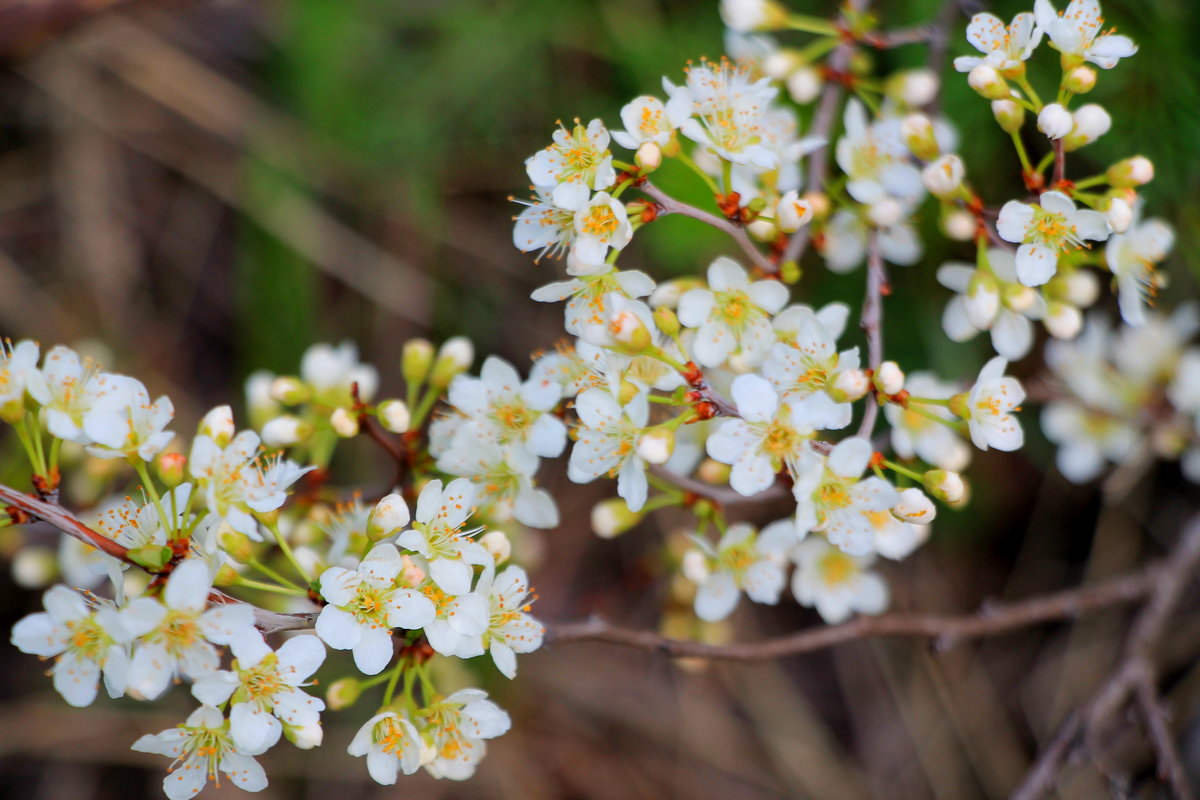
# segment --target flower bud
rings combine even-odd
[[[969,321],[975,327],[981,330],[986,330],[990,328],[1000,308],[1000,293],[998,284],[992,275],[981,270],[977,270],[972,277],[968,285],[967,291],[964,296],[964,308]]]
[[[248,563],[253,557],[253,551],[249,536],[234,529],[226,522],[222,522],[218,529],[217,539],[221,547],[231,558],[240,563]]]
[[[901,133],[905,146],[917,157],[925,161],[931,161],[938,157],[940,150],[933,127],[932,121],[927,115],[920,113],[911,113],[904,117],[901,123]]]
[[[266,371],[259,370],[247,377],[245,385],[245,393],[248,413],[252,427],[259,427],[279,412],[278,404],[271,395],[271,391],[274,375]]]
[[[323,729],[319,722],[310,722],[301,726],[284,724],[284,734],[293,745],[299,749],[312,749],[321,745],[323,740]]]
[[[40,547],[24,547],[15,554],[11,566],[11,572],[14,582],[19,586],[26,589],[37,589],[49,585],[55,578],[58,571],[58,561],[53,552],[48,549]]]
[[[784,284],[793,285],[799,281],[802,275],[801,269],[798,263],[793,260],[788,260],[779,264],[779,278]]]
[[[904,218],[904,208],[897,199],[887,197],[872,204],[867,207],[867,218],[875,225],[879,227],[891,227],[899,223]]]
[[[969,241],[974,238],[977,230],[976,219],[971,213],[961,209],[954,209],[945,214],[942,219],[942,228],[948,238],[957,241]]]
[[[219,567],[213,581],[213,585],[217,587],[234,585],[238,580],[239,576],[235,569],[230,564],[225,563]]]
[[[1011,99],[999,99],[992,102],[991,107],[993,115],[1001,129],[1010,134],[1016,133],[1023,125],[1025,114],[1024,108]]]
[[[169,489],[173,489],[182,483],[186,476],[186,469],[187,458],[182,453],[174,452],[163,452],[156,460],[156,471],[158,476]]]
[[[697,584],[703,584],[708,578],[710,572],[705,555],[698,550],[690,550],[684,554],[681,564],[681,573],[689,580]]]
[[[643,391],[642,387],[631,381],[623,378],[618,387],[617,398],[619,403],[623,406],[627,405],[631,402]]]
[[[1082,315],[1078,308],[1070,304],[1059,302],[1052,302],[1048,304],[1046,314],[1043,321],[1048,332],[1057,339],[1072,339],[1078,334],[1082,327],[1083,321]]]
[[[824,83],[820,73],[811,66],[801,66],[793,71],[787,78],[786,87],[789,95],[796,104],[805,105],[815,100],[822,91]]]
[[[968,85],[979,94],[987,99],[998,100],[1011,97],[1011,92],[1005,80],[995,68],[985,64],[981,64],[970,71],[968,75]]]
[[[1129,202],[1121,197],[1112,197],[1105,213],[1108,223],[1114,234],[1122,234],[1126,232],[1132,223],[1133,217],[1133,209]]]
[[[425,380],[433,363],[434,349],[431,342],[422,338],[418,338],[407,341],[403,348],[401,360],[401,372],[407,385],[411,387],[419,386]]]
[[[1038,129],[1050,139],[1055,140],[1064,138],[1071,132],[1074,122],[1070,112],[1057,102],[1045,106],[1038,115],[1037,124]]]
[[[792,71],[803,66],[805,62],[796,51],[780,48],[773,50],[762,59],[761,68],[766,75],[774,80],[780,81],[785,80]]]
[[[897,73],[888,80],[887,87],[887,92],[889,96],[911,108],[922,107],[933,101],[940,87],[940,82],[937,75],[933,70],[926,68],[918,68]]]
[[[965,172],[963,162],[957,155],[950,154],[941,157],[926,166],[922,171],[922,181],[926,189],[932,194],[942,199],[950,199],[960,190]]]
[[[672,338],[676,337],[680,334],[681,327],[676,314],[672,309],[666,306],[661,306],[654,311],[654,319],[657,326],[663,333]]]
[[[356,414],[343,407],[338,407],[332,413],[330,417],[330,422],[331,426],[337,435],[343,438],[352,438],[358,435],[359,431],[359,422]]]
[[[393,493],[384,497],[377,503],[369,514],[366,527],[366,534],[371,541],[378,541],[394,534],[408,524],[411,518],[407,504],[401,495]]]
[[[647,172],[656,170],[661,164],[663,155],[660,146],[653,142],[645,142],[640,145],[635,154],[635,162],[640,169]]]
[[[1151,161],[1143,156],[1135,156],[1123,160],[1111,166],[1107,172],[1107,177],[1111,185],[1118,188],[1129,188],[1143,185],[1151,181],[1154,177],[1154,167]]]
[[[613,498],[596,504],[591,511],[590,519],[592,527],[597,536],[606,539],[612,539],[628,530],[641,521],[643,515],[639,512],[630,511],[624,500],[617,498]]]
[[[1064,149],[1069,152],[1091,143],[1110,130],[1112,122],[1111,117],[1103,107],[1096,104],[1087,104],[1073,113],[1074,127],[1064,141]]]
[[[788,11],[774,0],[722,0],[720,7],[720,15],[727,27],[736,32],[741,33],[776,30],[784,27],[787,23]]]
[[[291,446],[308,438],[312,432],[311,425],[292,415],[283,415],[267,422],[262,428],[262,440],[268,447],[279,448]]]
[[[874,376],[875,386],[884,394],[890,396],[896,395],[903,390],[906,376],[895,361],[885,361],[877,369]]]
[[[511,542],[506,534],[500,530],[490,530],[477,541],[487,550],[497,564],[501,564],[510,558],[512,550]]]
[[[439,350],[429,378],[431,384],[438,388],[446,388],[453,378],[469,369],[474,360],[474,347],[470,340],[462,336],[455,336],[443,343]]]
[[[769,242],[774,241],[778,233],[775,223],[769,218],[760,217],[753,220],[745,226],[748,234],[755,240],[761,242]]]
[[[1095,86],[1097,79],[1097,72],[1090,67],[1081,65],[1070,70],[1063,76],[1062,87],[1073,94],[1084,94],[1090,92]]]
[[[614,341],[627,354],[640,354],[653,345],[652,334],[640,317],[633,311],[629,309],[624,309],[611,314],[608,325],[608,330]]]
[[[297,405],[308,401],[311,396],[311,389],[298,378],[293,376],[279,376],[272,381],[270,393],[272,398],[276,401],[290,405]]]
[[[1022,313],[1030,309],[1037,300],[1037,292],[1031,288],[1020,284],[1013,283],[1005,286],[1003,292],[1003,301],[1008,308],[1017,313]]]
[[[837,402],[853,402],[863,397],[870,389],[871,384],[864,370],[848,370],[838,374],[829,392],[832,398]]]
[[[1100,284],[1095,274],[1090,271],[1081,269],[1064,276],[1065,290],[1063,296],[1066,301],[1077,308],[1088,308],[1096,302],[1100,293]]]
[[[780,231],[787,233],[793,233],[813,219],[813,206],[809,200],[800,198],[795,190],[786,193],[779,199],[776,210],[776,224]]]
[[[362,691],[360,682],[353,678],[343,678],[330,684],[326,692],[326,700],[328,707],[332,710],[341,710],[354,704],[360,696]]]
[[[965,485],[960,475],[956,472],[938,469],[927,471],[923,477],[923,482],[926,488],[936,499],[949,504],[959,503],[965,496]]]
[[[232,439],[235,433],[235,428],[232,409],[228,404],[212,408],[202,419],[199,428],[199,434],[209,437],[220,447],[225,447]]]
[[[666,463],[670,458],[674,450],[675,440],[674,432],[667,428],[657,427],[648,430],[639,438],[636,451],[638,456],[649,464],[658,465]]]
[[[932,501],[918,488],[910,487],[899,491],[900,500],[891,510],[894,515],[908,522],[919,524],[928,524],[936,517],[936,508]]]
[[[392,433],[403,433],[407,431],[410,423],[410,413],[408,407],[403,401],[396,399],[389,399],[380,403],[376,410],[379,421],[383,428]]]
[[[710,458],[705,458],[700,464],[697,470],[697,477],[702,481],[711,485],[722,485],[728,482],[731,472],[731,466],[714,460]]]

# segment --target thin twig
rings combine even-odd
[[[1168,723],[1168,717],[1157,691],[1152,676],[1144,674],[1137,679],[1135,697],[1145,725],[1146,733],[1158,763],[1158,773],[1167,785],[1174,800],[1194,800],[1194,795],[1189,783],[1183,763]]]
[[[1065,174],[1065,154],[1064,143],[1062,139],[1053,139],[1051,141],[1054,154],[1054,166],[1051,187],[1056,187],[1064,180]]]
[[[939,649],[947,649],[959,641],[997,635],[1043,623],[1067,619],[1140,600],[1153,589],[1163,568],[1163,564],[1153,564],[1136,572],[1098,583],[1001,606],[987,606],[975,614],[951,615],[892,613],[876,616],[862,616],[841,625],[815,627],[790,635],[745,644],[713,645],[666,637],[654,632],[617,627],[599,619],[548,626],[548,641],[560,644],[584,641],[608,642],[661,653],[671,657],[693,657],[718,660],[756,661],[786,657],[820,650],[853,641],[883,636],[922,637],[932,639]]]
[[[766,274],[776,274],[779,268],[769,260],[766,256],[749,238],[744,228],[728,220],[671,197],[646,179],[636,187],[654,199],[661,209],[660,214],[678,214],[690,217],[709,225],[729,235],[734,239],[756,267]]]
[[[128,548],[90,528],[73,514],[57,504],[48,503],[6,486],[0,485],[0,503],[6,506],[15,507],[32,517],[46,522],[61,531],[111,556],[128,563],[133,563],[128,556]]]
[[[873,373],[879,369],[883,359],[883,305],[882,300],[886,290],[887,279],[876,230],[872,230],[869,236],[868,247],[866,286],[865,296],[860,325],[866,334],[868,354],[868,367]],[[872,391],[865,405],[864,415],[857,434],[859,437],[870,438],[878,416],[879,406]]]

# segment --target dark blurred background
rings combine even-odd
[[[0,0],[0,334],[101,350],[109,368],[136,375],[174,400],[181,432],[213,404],[240,401],[242,379],[255,368],[292,373],[310,343],[351,338],[380,370],[385,394],[399,390],[398,357],[406,338],[463,335],[520,365],[562,336],[560,306],[531,302],[528,292],[560,274],[555,262],[537,264],[511,246],[511,218],[526,181],[522,160],[547,143],[556,119],[602,117],[615,127],[620,106],[639,93],[658,93],[664,73],[679,81],[684,61],[723,52],[716,2],[537,0],[315,0],[193,3],[126,0]],[[763,665],[702,665],[601,645],[565,644],[525,657],[511,685],[483,666],[463,680],[481,681],[514,716],[514,731],[494,743],[475,781],[441,784],[421,775],[379,788],[344,750],[369,705],[326,717],[326,746],[306,754],[283,743],[263,759],[272,781],[263,798],[465,797],[470,798],[988,798],[1005,796],[1027,768],[1039,742],[1096,683],[1115,657],[1126,619],[1116,611],[1067,626],[1047,626],[933,655],[924,641],[881,640]],[[1030,408],[1026,451],[976,458],[972,506],[939,515],[932,543],[903,564],[885,565],[896,608],[966,612],[987,598],[1017,598],[1119,573],[1158,553],[1198,498],[1171,464],[1125,475],[1108,486],[1074,487],[1045,466],[1053,460]],[[1164,306],[1196,296],[1200,63],[1194,47],[1200,8],[1194,0],[1107,1],[1104,14],[1142,50],[1102,77],[1092,97],[1113,113],[1113,131],[1068,162],[1071,176],[1091,175],[1116,158],[1141,152],[1156,162],[1157,178],[1144,192],[1150,214],[1168,218],[1179,232]],[[137,735],[176,724],[192,705],[181,689],[156,706],[104,700],[81,712],[62,704],[36,660],[5,646],[0,663],[0,798],[159,797],[163,760],[127,750]],[[561,501],[563,526],[522,544],[541,597],[535,609],[546,620],[574,620],[595,612],[630,626],[655,627],[666,609],[674,632],[748,640],[821,622],[787,599],[777,608],[743,607],[721,630],[692,631],[672,596],[663,539],[683,521],[664,514],[614,542],[597,541],[588,530],[587,512],[612,486],[571,487],[556,463],[542,473]],[[894,269],[887,309],[888,357],[964,379],[983,362],[985,343],[951,344],[935,324],[948,297],[933,276],[942,260],[971,253],[938,238],[927,206],[925,259],[917,267]],[[1020,193],[1013,151],[963,77],[947,72],[943,106],[960,130],[971,179],[992,206]],[[621,261],[660,277],[697,272],[732,244],[689,221],[670,217],[641,233]],[[811,253],[795,296],[804,302],[859,301],[862,275],[830,276]],[[1155,797],[1149,759],[1133,729],[1116,750],[1132,796]],[[1178,709],[1196,709],[1200,671],[1184,658],[1167,658],[1169,698]],[[934,18],[941,0],[874,3],[889,29]],[[40,598],[0,577],[0,622],[6,630]],[[378,481],[371,450],[351,445],[338,462],[345,483]],[[1064,786],[1064,797],[1108,797],[1111,789],[1090,770],[1078,770]],[[918,46],[873,55],[882,70],[923,64],[926,50]],[[1195,652],[1200,630],[1195,604],[1178,625],[1178,653]],[[1200,731],[1194,718],[1183,720],[1185,756],[1200,765]],[[6,480],[21,482],[15,440],[2,442]],[[796,11],[830,16],[832,2],[791,2]],[[967,53],[962,17],[952,38],[951,55]],[[1006,19],[1025,5],[999,1],[987,7]],[[1040,51],[1048,81],[1058,75],[1050,52]],[[1035,355],[1015,368],[1026,378],[1039,370]],[[688,181],[661,183],[686,194]]]

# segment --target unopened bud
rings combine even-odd
[[[474,360],[474,347],[470,340],[465,337],[457,336],[446,341],[440,348],[429,378],[431,384],[436,387],[441,388],[447,387],[453,378],[469,369]]]
[[[1071,132],[1064,140],[1064,149],[1069,152],[1093,142],[1111,129],[1112,118],[1102,106],[1095,104],[1087,104],[1075,111],[1073,115],[1074,124]]]
[[[1091,271],[1080,269],[1065,276],[1065,289],[1063,296],[1068,303],[1079,308],[1088,308],[1096,302],[1100,293],[1100,284],[1095,274]]]
[[[777,237],[777,229],[775,223],[769,218],[760,217],[753,220],[745,226],[748,233],[752,239],[761,242],[771,242]]]
[[[328,707],[332,710],[341,710],[354,704],[360,696],[362,691],[360,682],[353,678],[343,678],[330,684],[326,692],[326,700]]]
[[[662,151],[659,145],[653,142],[644,142],[637,150],[635,154],[635,162],[640,169],[647,172],[655,170],[661,165],[662,159]]]
[[[914,487],[910,487],[899,491],[900,500],[891,510],[894,515],[909,522],[919,524],[928,524],[936,517],[936,508],[930,499],[921,490]]]
[[[1095,86],[1097,79],[1097,72],[1089,66],[1079,66],[1070,70],[1063,76],[1062,87],[1073,94],[1084,94],[1090,92]]]
[[[789,285],[793,285],[800,280],[802,273],[800,266],[795,260],[789,260],[779,264],[779,277],[782,282]]]
[[[707,581],[710,571],[708,567],[707,559],[703,553],[698,550],[689,550],[683,557],[681,564],[681,571],[687,579],[697,584],[702,584]]]
[[[787,49],[779,48],[773,50],[762,59],[761,67],[765,75],[775,80],[784,80],[793,70],[803,66],[804,62],[796,52]]]
[[[931,470],[924,473],[923,482],[927,490],[938,500],[951,504],[959,503],[965,497],[965,485],[959,473],[945,470]]]
[[[784,7],[774,0],[722,0],[720,7],[720,14],[727,27],[738,33],[749,33],[757,31],[767,31],[781,29],[787,24],[788,12]]]
[[[612,314],[609,320],[608,329],[613,340],[626,354],[640,354],[653,345],[652,334],[640,317],[632,309],[623,309]]]
[[[821,93],[824,83],[820,73],[811,66],[803,66],[796,69],[787,77],[786,86],[789,95],[796,104],[805,105],[816,99]]]
[[[837,402],[852,402],[864,397],[870,388],[870,382],[864,370],[849,370],[839,373],[828,393]]]
[[[731,465],[718,462],[710,458],[705,458],[698,467],[697,472],[697,477],[702,481],[708,484],[718,486],[728,483],[731,473]]]
[[[11,572],[14,582],[19,586],[26,589],[37,589],[49,585],[55,578],[58,571],[58,561],[54,553],[47,548],[37,547],[24,547],[16,553],[12,561]]]
[[[900,223],[904,216],[904,208],[898,200],[889,197],[883,199],[873,203],[867,207],[867,218],[875,225],[882,228],[892,227]]]
[[[218,534],[218,541],[221,547],[231,558],[240,563],[248,563],[253,557],[253,551],[249,536],[234,529],[227,523],[221,522]]]
[[[973,68],[968,75],[968,85],[979,94],[988,99],[997,100],[1011,97],[1011,91],[1005,80],[995,68],[984,64]]]
[[[953,209],[945,214],[942,219],[942,229],[950,239],[957,241],[969,241],[973,239],[977,230],[976,219],[971,213],[961,209]]]
[[[985,330],[990,328],[1000,308],[1000,293],[998,284],[992,275],[977,269],[970,281],[964,299],[964,308],[968,319],[975,328]]]
[[[285,724],[284,731],[286,736],[293,745],[302,750],[311,749],[321,746],[323,739],[323,729],[319,722],[311,721],[303,725],[295,725]]]
[[[199,428],[199,434],[209,437],[220,447],[225,447],[232,439],[235,433],[235,428],[232,410],[228,404],[212,408],[202,419]]]
[[[949,199],[956,195],[962,186],[965,170],[962,160],[958,155],[949,154],[939,158],[926,166],[922,171],[922,182],[926,189],[932,194],[942,199]]]
[[[1136,156],[1122,160],[1111,166],[1107,172],[1107,178],[1112,186],[1120,188],[1129,188],[1143,185],[1150,182],[1154,177],[1155,173],[1153,163],[1148,159],[1142,156]]]
[[[1038,129],[1050,139],[1055,140],[1064,138],[1071,132],[1074,122],[1070,112],[1057,102],[1045,106],[1038,115],[1037,124]]]
[[[612,539],[628,530],[641,521],[643,515],[639,512],[630,511],[625,501],[618,498],[614,498],[600,502],[594,506],[591,513],[591,525],[597,536],[606,539]]]
[[[889,96],[912,108],[922,107],[933,101],[940,87],[940,82],[936,72],[927,68],[918,68],[897,73],[887,81],[887,92]]]
[[[925,161],[931,161],[937,158],[940,150],[931,120],[927,115],[919,113],[913,113],[905,116],[901,123],[901,133],[905,146],[917,157]]]
[[[643,389],[633,382],[623,378],[620,383],[618,389],[618,402],[623,406],[627,405],[635,399],[643,390]]]
[[[403,433],[407,431],[410,423],[410,413],[408,407],[403,401],[396,399],[388,399],[379,404],[376,410],[380,423],[385,430],[394,433]]]
[[[181,484],[186,476],[186,468],[187,458],[182,453],[174,452],[163,452],[156,460],[156,471],[158,476],[169,489],[174,488]]]
[[[337,435],[343,438],[352,438],[358,435],[359,431],[359,422],[356,414],[343,407],[338,407],[332,413],[330,417],[330,422],[331,426]]]
[[[374,507],[367,518],[366,534],[371,541],[378,541],[394,534],[408,524],[411,518],[407,504],[401,495],[393,493],[382,498]]]
[[[477,541],[487,550],[497,564],[503,563],[511,557],[512,547],[509,537],[502,530],[490,530]]]
[[[654,310],[654,319],[657,326],[662,332],[668,336],[673,338],[679,335],[681,328],[677,315],[670,307],[664,306],[660,306]]]
[[[290,405],[297,405],[308,401],[311,396],[311,389],[298,378],[293,376],[279,376],[272,381],[270,393],[272,398],[276,401]]]
[[[213,580],[213,586],[230,586],[238,582],[239,576],[232,566],[227,563],[220,566]]]
[[[312,432],[312,428],[310,424],[290,415],[284,415],[268,421],[262,428],[262,440],[268,447],[279,448],[291,446],[308,438]]]
[[[434,356],[434,348],[431,342],[422,338],[408,340],[403,347],[401,361],[401,373],[408,387],[415,387],[422,383],[427,376],[432,365]]]
[[[1022,127],[1025,116],[1024,108],[1011,99],[999,99],[992,102],[991,107],[993,115],[1001,129],[1010,134],[1016,133]]]
[[[785,233],[792,233],[798,230],[804,225],[811,221],[814,215],[812,204],[807,199],[801,199],[796,191],[792,190],[784,194],[778,202],[776,210],[776,224],[779,230]]]
[[[1132,223],[1134,214],[1132,206],[1123,197],[1112,197],[1105,212],[1106,218],[1114,234],[1122,234],[1126,232]]]
[[[650,429],[639,438],[636,451],[638,456],[649,464],[658,465],[666,463],[670,458],[674,450],[675,436],[671,429],[660,427]]]
[[[874,376],[874,382],[879,391],[888,396],[896,395],[903,390],[905,381],[905,374],[895,361],[884,361],[877,369]]]
[[[1047,307],[1046,315],[1043,321],[1048,332],[1057,339],[1073,339],[1081,330],[1083,322],[1082,314],[1075,306],[1060,302],[1050,302]]]
[[[1005,286],[1003,293],[1003,299],[1005,306],[1017,313],[1023,313],[1032,307],[1037,300],[1037,292],[1031,288],[1020,284],[1013,283]]]

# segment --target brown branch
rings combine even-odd
[[[647,180],[637,184],[637,188],[654,199],[661,208],[660,214],[678,214],[690,217],[718,229],[732,237],[759,270],[766,274],[777,274],[778,268],[749,238],[744,228],[725,219],[673,198]]]
[[[33,518],[44,521],[65,533],[111,556],[128,563],[133,563],[128,557],[128,548],[90,528],[70,512],[58,505],[46,502],[6,486],[0,485],[0,502],[7,506],[16,508]]]
[[[759,661],[803,654],[858,640],[884,636],[904,636],[930,638],[938,649],[944,650],[963,640],[993,636],[1043,623],[1069,619],[1140,600],[1148,595],[1157,584],[1165,565],[1157,562],[1133,573],[1091,585],[1037,597],[1006,605],[987,605],[973,615],[944,615],[909,613],[891,613],[878,616],[861,616],[841,625],[810,628],[791,635],[745,644],[715,645],[666,637],[654,632],[617,627],[599,619],[548,626],[547,640],[553,644],[585,641],[604,642],[659,652],[670,657],[686,657],[738,661]]]
[[[1142,674],[1136,682],[1136,700],[1145,725],[1146,733],[1157,761],[1159,777],[1164,780],[1175,800],[1193,800],[1194,796],[1179,752],[1168,723],[1168,716],[1159,696],[1152,675]]]
[[[1200,563],[1200,515],[1187,522],[1174,550],[1161,564],[1147,592],[1147,601],[1141,610],[1126,640],[1124,655],[1108,679],[1080,710],[1082,740],[1094,747],[1115,717],[1134,698],[1140,684],[1147,682],[1153,687],[1157,672],[1153,652],[1165,633],[1172,614]],[[1051,791],[1066,759],[1080,743],[1080,736],[1074,736],[1069,747],[1057,746],[1057,739],[1040,754],[1034,766],[1012,796],[1012,800],[1038,800]]]
[[[1065,154],[1064,143],[1062,139],[1053,139],[1051,142],[1054,154],[1054,166],[1051,187],[1056,187],[1065,179]]]
[[[867,337],[868,361],[867,366],[873,373],[879,369],[883,359],[883,297],[887,290],[887,278],[878,240],[878,231],[872,230],[869,237],[867,265],[866,290],[860,324]],[[879,410],[879,405],[872,390],[866,399],[864,415],[857,434],[859,437],[870,438],[876,422]]]

